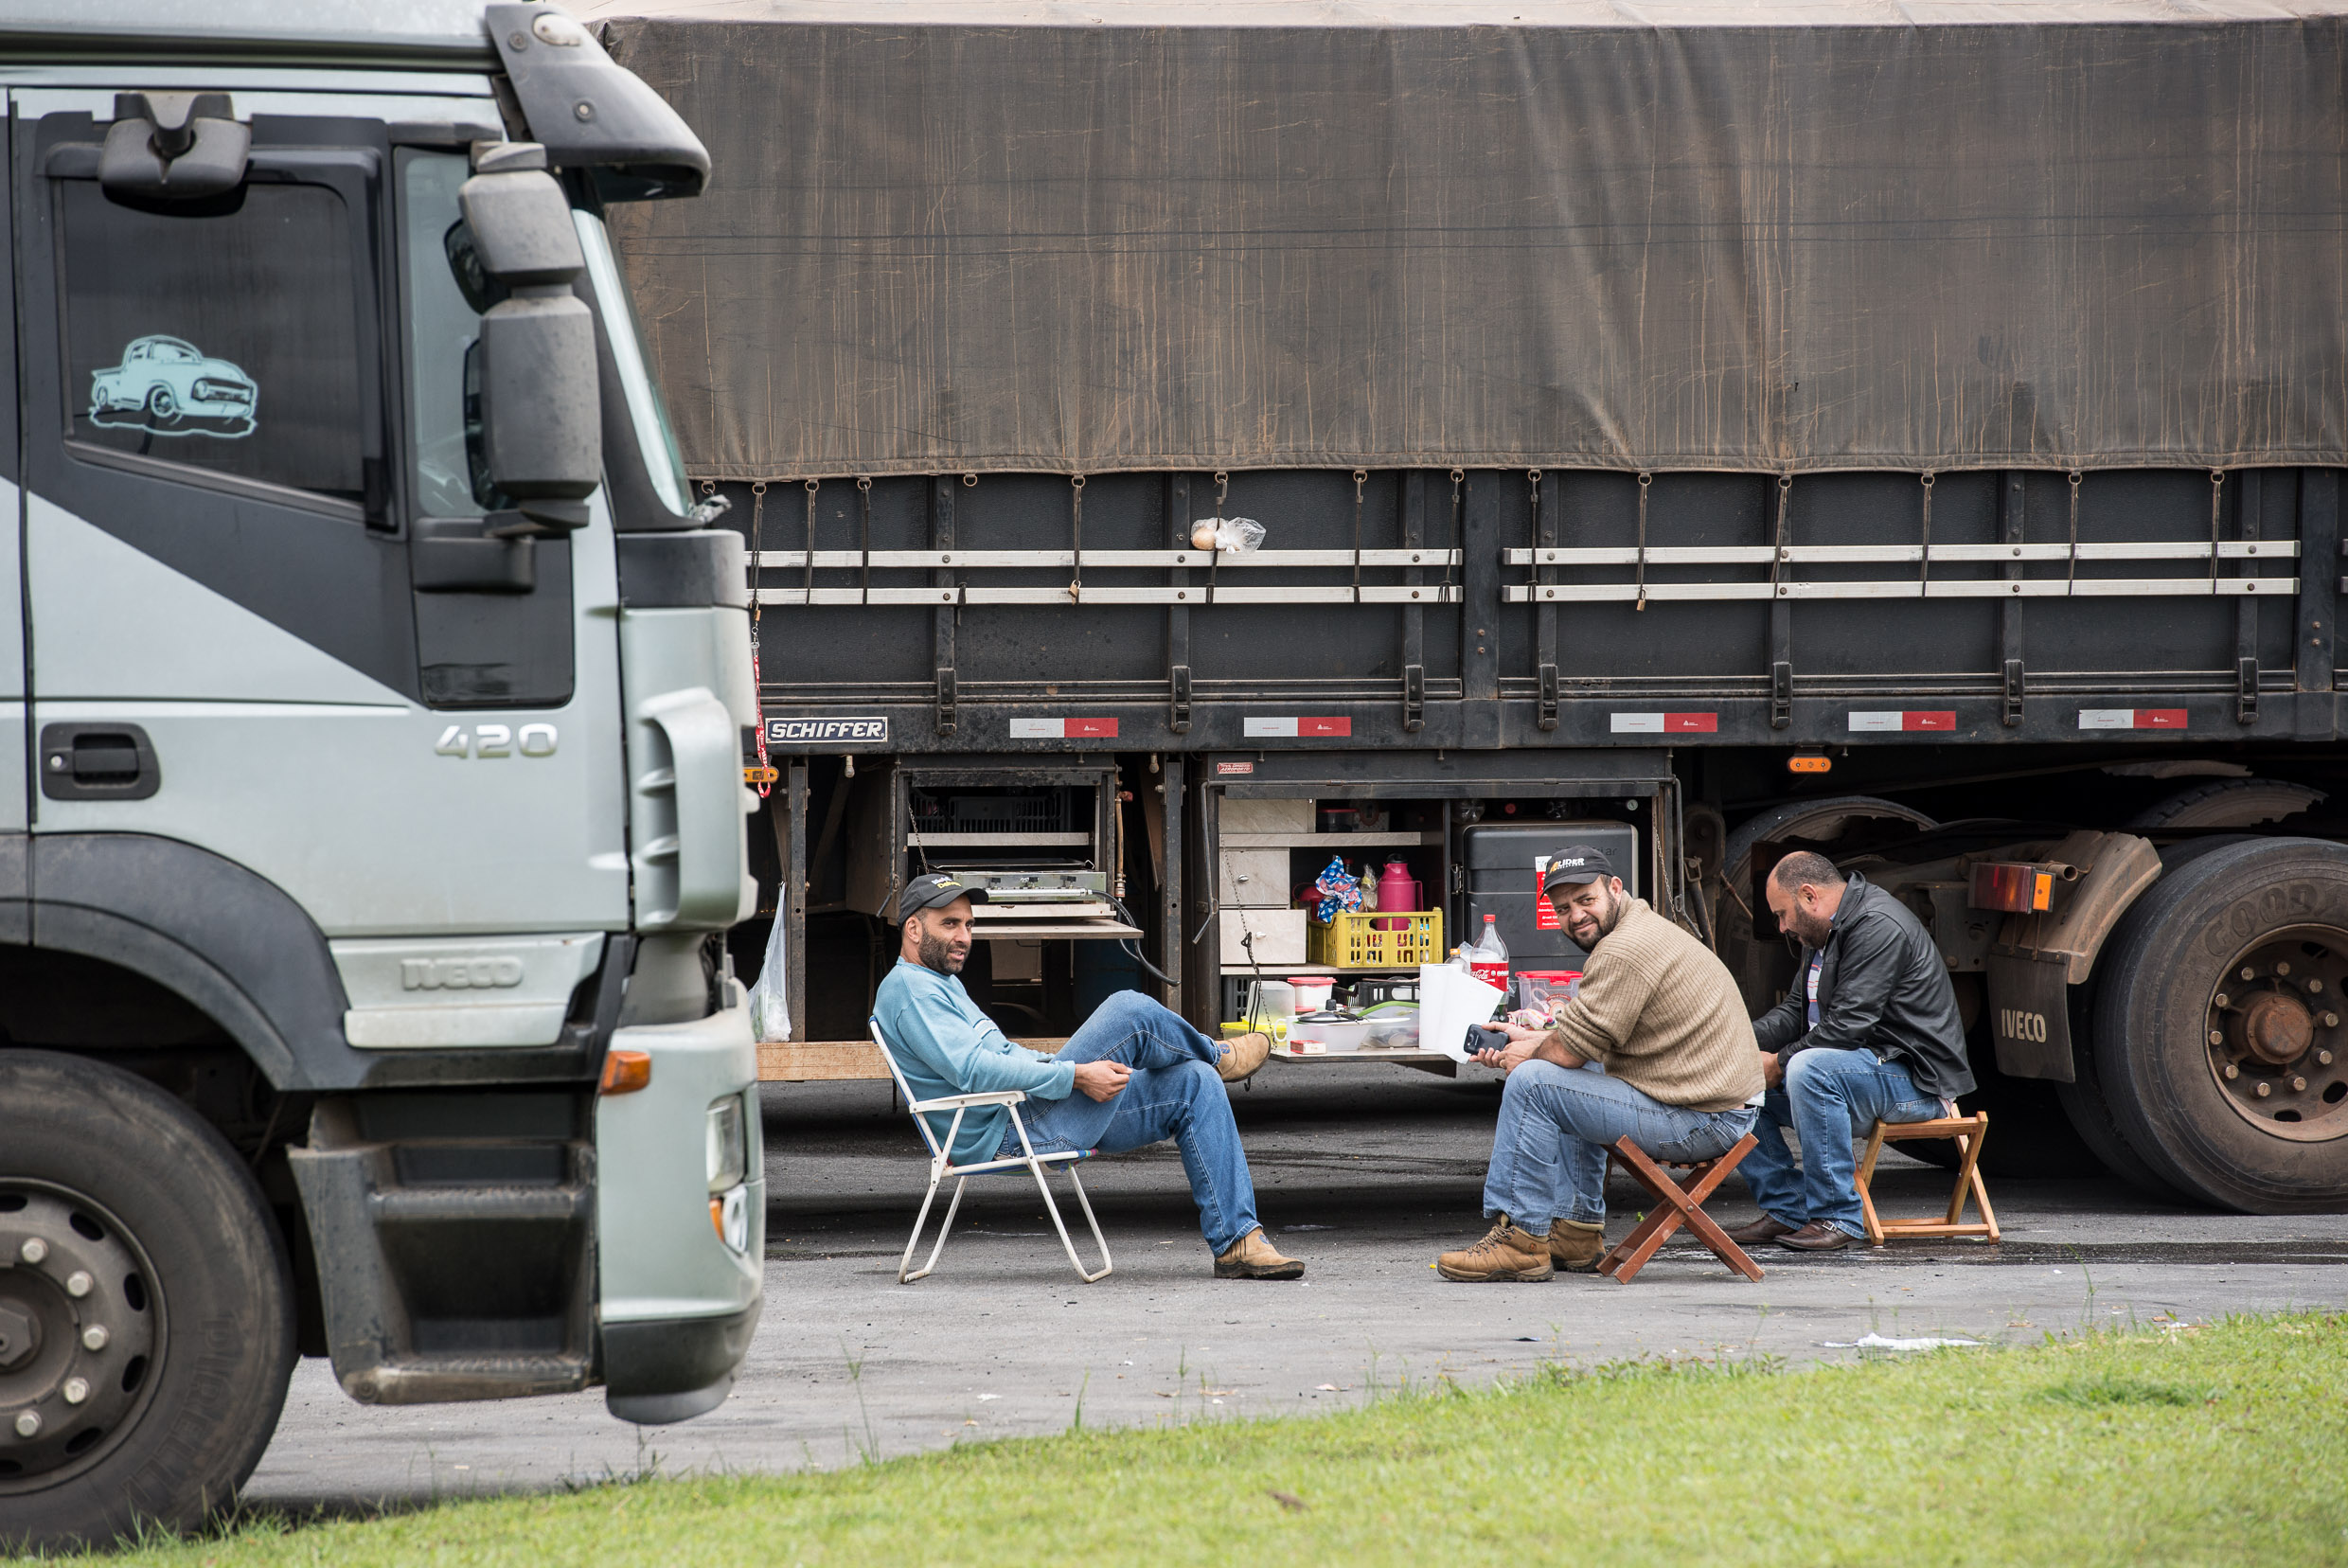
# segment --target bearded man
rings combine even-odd
[[[1601,850],[1574,845],[1550,859],[1541,891],[1588,956],[1578,991],[1546,1030],[1506,1025],[1507,1046],[1480,1053],[1477,1060],[1508,1072],[1483,1199],[1485,1217],[1496,1221],[1480,1243],[1438,1257],[1435,1268],[1447,1279],[1474,1282],[1547,1279],[1556,1271],[1593,1273],[1603,1252],[1608,1147],[1625,1135],[1657,1160],[1689,1164],[1721,1155],[1752,1130],[1763,1093],[1763,1075],[1753,1031],[1731,974],[1707,947],[1626,890]]]
[[[1930,933],[1898,898],[1813,852],[1796,851],[1773,866],[1764,895],[1782,933],[1803,944],[1795,989],[1753,1025],[1769,1091],[1752,1151],[1739,1168],[1764,1215],[1729,1235],[1744,1245],[1771,1240],[1793,1251],[1823,1252],[1845,1249],[1866,1237],[1851,1144],[1877,1122],[1905,1123],[1955,1114],[1955,1097],[1974,1090],[1960,1012],[1946,964]],[[1782,1134],[1788,1125],[1800,1133],[1798,1162]]]
[[[1127,990],[1110,996],[1054,1057],[1018,1046],[976,1006],[958,978],[971,951],[973,905],[987,896],[945,875],[924,875],[910,882],[899,898],[900,958],[879,989],[874,1015],[916,1100],[1016,1089],[1030,1097],[1023,1118],[1037,1153],[1081,1149],[1113,1154],[1170,1138],[1178,1145],[1218,1278],[1294,1279],[1306,1266],[1272,1248],[1257,1221],[1254,1190],[1224,1083],[1245,1079],[1268,1060],[1269,1040],[1252,1033],[1218,1045],[1157,1002]],[[1003,1105],[966,1113],[951,1157],[958,1165],[1023,1153]],[[939,1139],[951,1130],[951,1113],[932,1113],[929,1121]]]

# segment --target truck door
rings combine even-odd
[[[572,993],[627,916],[612,532],[599,498],[578,533],[510,546],[480,538],[486,503],[468,394],[483,294],[456,202],[468,140],[500,136],[491,99],[230,93],[195,106],[244,127],[251,150],[234,187],[194,200],[110,184],[108,137],[118,122],[188,115],[188,104],[108,91],[23,90],[13,95],[25,480],[36,872],[51,835],[98,835],[127,866],[145,844],[174,839],[257,873],[295,898],[329,936],[347,996],[349,1042],[364,1047],[545,1044],[555,1041]]]

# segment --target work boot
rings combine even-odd
[[[1301,1278],[1305,1272],[1305,1263],[1276,1253],[1259,1227],[1251,1231],[1214,1260],[1214,1275],[1218,1278],[1261,1279],[1284,1280]]]
[[[1554,1269],[1548,1238],[1525,1231],[1504,1215],[1479,1242],[1468,1248],[1441,1255],[1434,1264],[1439,1274],[1446,1279],[1464,1282],[1537,1281],[1552,1278]]]
[[[1247,1079],[1262,1067],[1268,1059],[1271,1043],[1270,1037],[1261,1032],[1250,1032],[1223,1041],[1226,1048],[1217,1063],[1217,1071],[1223,1081],[1236,1083]]]
[[[1777,1244],[1790,1250],[1808,1252],[1821,1252],[1841,1250],[1858,1244],[1858,1240],[1835,1225],[1824,1221],[1811,1221],[1801,1229],[1777,1238]]]
[[[1554,1221],[1547,1235],[1548,1251],[1556,1269],[1576,1274],[1594,1273],[1605,1251],[1602,1223],[1575,1221],[1560,1218]]]
[[[1757,1220],[1742,1226],[1727,1230],[1725,1234],[1739,1246],[1758,1245],[1796,1232],[1800,1227],[1789,1225],[1765,1213]]]

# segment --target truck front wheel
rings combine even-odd
[[[188,1529],[227,1506],[266,1447],[283,1403],[295,1351],[284,1250],[254,1181],[222,1136],[179,1101],[144,1080],[87,1059],[28,1050],[0,1050],[0,1550],[109,1544],[150,1528]]]
[[[2260,1213],[2335,1211],[2348,1206],[2348,848],[2313,839],[2254,839],[2200,855],[2163,878],[2132,907],[2111,937],[2096,1011],[2093,1044],[2097,1083],[2127,1145],[2160,1178],[2186,1194],[2223,1207]]]

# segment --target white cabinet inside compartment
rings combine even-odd
[[[1220,946],[1224,964],[1229,967],[1302,965],[1306,962],[1306,911],[1297,909],[1225,908],[1220,913]]]
[[[1254,848],[1250,849],[1223,849],[1218,859],[1218,900],[1225,907],[1286,907],[1290,901],[1289,850],[1282,848]]]

